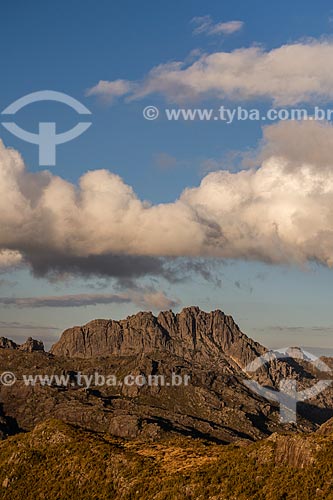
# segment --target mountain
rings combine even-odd
[[[142,353],[149,354],[159,351],[167,352],[182,359],[200,363],[206,363],[219,358],[223,364],[226,360],[230,364],[243,368],[255,357],[259,356],[265,351],[263,347],[243,334],[231,316],[225,315],[222,311],[218,310],[207,313],[196,307],[190,307],[182,310],[180,314],[175,314],[171,311],[162,312],[156,317],[150,312],[141,312],[122,321],[104,320],[95,320],[82,327],[76,327],[66,330],[57,344],[52,347],[51,353],[58,356],[90,358],[100,356],[112,355],[125,356],[137,355]]]
[[[52,417],[94,432],[100,432],[123,438],[147,440],[157,442],[172,436],[199,438],[215,443],[247,442],[262,439],[276,432],[295,431],[295,426],[280,424],[278,405],[258,396],[245,385],[249,377],[245,370],[247,364],[265,353],[267,349],[245,336],[231,317],[218,310],[207,313],[196,307],[188,307],[176,315],[171,311],[162,312],[156,317],[150,312],[141,312],[121,321],[107,320],[95,320],[84,326],[67,329],[48,354],[40,343],[30,338],[23,346],[18,346],[3,338],[0,345],[0,372],[13,372],[17,380],[13,386],[0,385],[1,414],[4,420],[0,427],[3,437],[21,431],[31,431],[35,426]],[[316,375],[308,359],[275,360],[258,370],[255,376],[259,384],[277,388],[280,379],[292,375],[302,388],[314,385]],[[333,390],[327,389],[311,401],[298,405],[298,430],[308,433],[333,416]],[[156,384],[123,384],[123,379],[129,375],[137,378],[164,377],[168,382]],[[169,385],[174,375],[189,380],[188,384]],[[78,383],[82,374],[90,380],[89,386]],[[105,381],[116,378],[116,384],[99,383],[101,376]],[[30,384],[23,377],[42,377]],[[64,384],[55,377],[65,377],[68,383]],[[53,378],[46,381],[45,376]]]

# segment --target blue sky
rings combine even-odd
[[[147,104],[161,108],[175,106],[163,92],[150,93],[142,99],[127,100],[123,96],[108,106],[101,98],[87,95],[87,91],[103,80],[110,82],[120,79],[132,82],[143,81],[154,67],[173,61],[191,61],[202,54],[227,53],[256,46],[267,53],[284,45],[330,42],[333,28],[331,3],[325,0],[314,3],[300,1],[271,3],[262,1],[220,2],[187,1],[179,2],[88,1],[28,2],[15,0],[3,2],[1,11],[0,48],[3,76],[0,83],[0,109],[4,108],[21,96],[41,90],[55,90],[73,96],[92,111],[92,127],[79,138],[57,148],[57,165],[50,169],[52,174],[75,184],[84,173],[104,168],[118,175],[134,190],[140,200],[147,200],[153,204],[173,203],[185,189],[198,186],[205,175],[204,166],[209,159],[226,170],[241,168],[231,164],[232,154],[255,150],[263,137],[262,124],[248,121],[229,124],[218,122],[169,122],[164,118],[151,122],[143,119],[142,111]],[[0,297],[15,298],[109,294],[155,293],[161,290],[175,305],[176,310],[186,305],[197,304],[206,310],[219,308],[232,315],[245,332],[267,345],[275,347],[294,344],[333,349],[333,321],[330,304],[332,299],[333,273],[324,262],[315,265],[310,259],[300,262],[265,263],[265,259],[241,258],[238,253],[234,258],[217,257],[207,277],[192,271],[177,283],[159,276],[145,275],[126,286],[106,277],[69,275],[55,278],[32,276],[29,267],[4,269],[0,276]],[[68,325],[81,324],[95,317],[120,318],[143,308],[136,300],[77,307],[22,306],[16,303],[0,305],[0,334],[18,340],[30,334],[51,343]],[[61,104],[44,102],[23,108],[15,119],[25,130],[37,130],[39,121],[56,121],[60,131],[70,128],[78,122],[75,113]],[[39,173],[42,169],[38,164],[38,147],[21,141],[0,126],[0,137],[6,146],[19,151],[29,172]],[[192,18],[210,15],[213,24],[238,20],[243,23],[242,29],[228,35],[193,34]],[[195,107],[212,107],[234,103],[232,96],[220,97],[210,94],[196,101]],[[272,104],[272,98],[268,95],[241,99],[235,103],[264,110]],[[169,168],[161,168],[161,158],[170,158]],[[306,107],[317,103],[309,98]]]

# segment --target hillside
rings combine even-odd
[[[316,498],[328,500],[333,499],[333,440],[332,427],[311,435],[273,435],[269,438],[253,444],[215,445],[200,439],[170,438],[154,444],[113,438],[109,435],[89,433],[55,420],[48,420],[29,433],[9,438],[0,443],[0,493],[3,500],[40,499],[103,500],[181,500],[185,498],[196,500],[276,500],[289,499],[312,500]]]

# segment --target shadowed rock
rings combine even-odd
[[[44,345],[42,341],[36,340],[29,337],[26,342],[19,347],[19,351],[30,352],[40,351],[44,352]]]
[[[17,345],[15,342],[7,338],[3,337],[1,337],[0,340],[0,348],[3,349],[17,349],[18,346]]]

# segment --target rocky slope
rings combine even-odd
[[[171,436],[157,443],[146,443],[141,441],[117,439],[107,434],[96,434],[73,427],[56,420],[47,420],[28,433],[15,436],[0,443],[0,495],[3,500],[67,499],[76,500],[249,500],[296,500],[333,499],[333,434],[326,429],[323,433],[288,435],[275,435],[254,444],[245,443],[223,446],[196,439]]]
[[[50,353],[44,353],[42,344],[31,339],[20,347],[3,338],[0,342],[0,372],[13,372],[17,380],[13,386],[0,385],[0,400],[4,421],[1,429],[3,436],[22,430],[31,430],[36,425],[51,417],[55,417],[90,430],[133,439],[160,440],[172,435],[190,436],[221,443],[258,440],[275,432],[286,431],[286,426],[280,424],[278,406],[256,395],[245,386],[248,377],[243,368],[251,361],[265,352],[265,348],[242,333],[231,317],[220,311],[207,313],[194,306],[178,314],[163,312],[156,317],[149,313],[139,313],[121,321],[95,320],[82,327],[67,329]],[[261,384],[277,386],[280,376],[293,375],[300,385],[314,384],[314,374],[306,360],[290,361],[274,362],[258,371],[257,378]],[[310,431],[333,416],[333,391],[327,390],[315,399],[299,406],[298,430]],[[189,378],[189,384],[176,386],[164,385],[99,385],[94,379],[88,388],[78,384],[79,374],[94,377],[96,373],[106,378],[111,375],[122,381],[126,375],[149,377],[162,375],[169,381],[173,374]],[[51,376],[64,376],[70,382],[65,386],[54,379],[51,384],[39,379],[35,384],[27,384],[23,377],[36,375]]]

